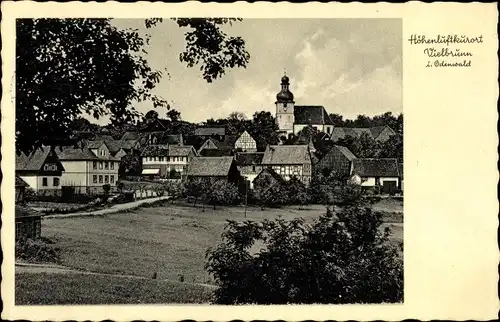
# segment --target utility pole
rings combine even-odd
[[[248,185],[249,183],[246,179],[245,182],[245,203],[244,212],[244,216],[246,219],[247,209],[247,203],[248,189]]]

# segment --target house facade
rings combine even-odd
[[[398,190],[400,178],[399,176],[398,163],[397,159],[390,159],[392,158],[382,159],[367,158],[361,159],[357,158],[352,161],[352,176],[351,178],[352,182],[359,184],[364,187],[378,187],[384,193],[393,193]]]
[[[197,157],[193,158],[188,166],[187,176],[187,180],[191,180],[195,178],[199,178],[213,181],[218,180],[227,180],[227,181],[238,185],[241,181],[242,178],[235,161],[233,157],[224,156],[220,157]]]
[[[254,138],[246,131],[244,131],[236,140],[234,144],[234,148],[239,151],[246,152],[256,152],[257,150],[257,144]]]
[[[298,134],[304,127],[311,126],[322,132],[329,134],[333,133],[334,124],[326,110],[323,106],[313,105],[295,105],[294,96],[289,87],[290,85],[289,79],[285,74],[281,79],[281,91],[276,96],[276,121],[280,132],[286,133],[287,136],[289,133]]]
[[[262,164],[262,160],[264,156],[264,152],[241,152],[236,154],[235,159],[237,167],[241,174],[250,184],[250,188],[253,188],[253,181],[262,170],[263,169]]]
[[[312,170],[313,164],[310,151],[308,145],[267,145],[262,161],[262,167],[271,168],[284,179],[288,181],[292,176],[296,177],[306,185],[310,184],[313,168]]]
[[[352,161],[357,157],[347,148],[339,145],[335,145],[315,164],[315,172],[319,174],[325,175],[333,175],[339,178],[348,178],[351,173],[352,165]]]
[[[62,176],[61,181],[61,186],[70,186],[74,187],[76,193],[100,193],[103,191],[102,186],[108,183],[111,187],[115,187],[118,179],[118,172],[120,160],[110,154],[109,150],[105,144],[104,144],[95,149],[66,147],[60,149],[56,149],[56,152],[63,165],[65,170]]]
[[[56,152],[48,147],[42,147],[41,149],[37,149],[28,156],[23,155],[25,154],[16,155],[16,174],[36,192],[46,194],[56,194],[60,192],[61,186],[61,178],[65,169]]]
[[[176,179],[185,176],[188,165],[197,154],[193,146],[163,145],[152,145],[145,148],[142,153],[142,161],[143,169],[142,174],[146,176],[152,176],[169,177],[173,175],[178,176]]]

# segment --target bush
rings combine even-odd
[[[214,292],[216,304],[309,304],[318,303],[327,304],[402,302],[403,298],[403,263],[397,248],[389,243],[389,229],[382,232],[378,229],[382,223],[380,214],[373,213],[369,208],[349,207],[335,215],[329,210],[312,224],[306,224],[302,218],[289,221],[281,219],[259,223],[248,221],[241,223],[229,220],[222,235],[222,243],[207,252],[206,270],[213,275],[216,283],[220,287]],[[258,253],[250,252],[251,247],[256,243],[264,245]]]
[[[233,205],[239,203],[239,194],[237,186],[224,180],[217,180],[210,186],[208,192],[207,190],[208,203],[212,205],[215,209],[217,205]]]
[[[41,238],[39,239],[23,239],[16,241],[15,254],[16,258],[30,262],[37,263],[47,263],[45,262],[60,263],[59,249],[53,245],[53,242],[45,238]]]

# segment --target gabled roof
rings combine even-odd
[[[95,140],[93,141],[88,141],[87,143],[87,147],[90,149],[97,149],[103,145],[104,143],[104,141],[100,140],[95,141]],[[107,144],[108,148],[110,147]]]
[[[196,176],[217,177],[228,176],[229,172],[234,161],[233,157],[225,156],[220,157],[194,157],[188,166],[187,175],[190,176]]]
[[[198,154],[201,156],[208,157],[212,157],[231,156],[232,154],[233,153],[229,150],[223,149],[224,150],[218,149],[204,149],[198,152]]]
[[[160,119],[154,119],[156,120],[152,120],[149,124],[147,124],[138,131],[142,132],[159,131],[163,131],[168,129],[171,125],[171,121],[170,120]]]
[[[114,139],[111,135],[103,134],[96,134],[94,138],[95,141],[103,141],[114,140]]]
[[[305,124],[312,125],[316,124],[321,125],[334,125],[334,124],[329,115],[323,106],[302,106],[296,105],[294,109],[295,124]]]
[[[43,147],[42,149],[38,149],[34,151],[27,157],[23,163],[20,158],[16,163],[16,170],[37,171],[41,170],[43,165],[50,153],[50,147]],[[18,164],[20,168],[17,168]]]
[[[286,183],[286,182],[283,177],[276,172],[276,171],[271,168],[266,168],[268,167],[264,168],[263,168],[254,179],[254,184],[256,181],[257,183],[259,179],[258,178],[262,176],[265,173],[267,173],[272,177],[279,183],[282,184]]]
[[[138,142],[138,140],[111,140],[109,141],[105,141],[105,143],[110,151],[113,154],[119,151],[120,149],[129,150],[135,147]]]
[[[341,153],[350,161],[356,159],[356,156],[346,147],[338,145],[334,145],[333,148],[334,149],[336,149]]]
[[[239,166],[254,165],[258,165],[262,163],[262,160],[264,156],[264,152],[246,152],[242,153],[237,153],[235,160],[236,160],[236,164]]]
[[[362,177],[399,177],[398,164],[397,159],[388,158],[384,159],[365,158],[361,159],[353,159],[353,174],[356,174]]]
[[[144,148],[141,154],[143,156],[149,156],[147,157],[156,156],[168,156],[168,152],[169,146],[167,145],[149,145]]]
[[[28,158],[22,151],[20,154],[16,154],[15,165],[15,169],[18,170],[23,169],[26,162],[27,162]]]
[[[168,151],[168,155],[171,156],[187,156],[193,151],[194,154],[194,150],[193,146],[183,146],[173,145],[169,145]]]
[[[25,187],[29,186],[22,178],[17,175],[15,177],[15,187]]]
[[[262,164],[276,165],[285,164],[302,164],[311,163],[311,157],[308,145],[268,145],[264,153]]]
[[[100,158],[93,153],[89,148],[60,147],[62,148],[56,148],[55,151],[60,161],[86,161],[99,160],[118,161],[121,159],[111,156],[104,158]]]
[[[211,136],[215,135],[224,136],[225,134],[225,128],[223,127],[200,127],[196,129],[195,130],[195,135],[198,136]]]

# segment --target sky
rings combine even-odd
[[[276,94],[280,91],[280,80],[285,70],[290,79],[290,90],[294,93],[296,105],[323,105],[329,113],[341,114],[346,118],[355,118],[359,113],[371,116],[391,111],[394,115],[402,112],[402,19],[246,19],[224,29],[229,35],[240,36],[245,40],[250,59],[247,68],[229,69],[221,79],[208,84],[202,77],[198,67],[189,68],[178,60],[185,45],[183,33],[189,29],[182,29],[169,19],[151,29],[145,29],[143,19],[114,19],[113,24],[118,27],[138,29],[140,34],[148,33],[152,36],[145,57],[153,69],[167,69],[170,77],[165,76],[155,89],[155,93],[170,101],[172,106],[181,113],[181,119],[196,122],[226,117],[233,111],[243,112],[249,119],[257,111],[275,111]],[[153,108],[151,101],[133,104],[140,111],[145,113]],[[157,109],[160,117],[165,117],[167,109]]]

